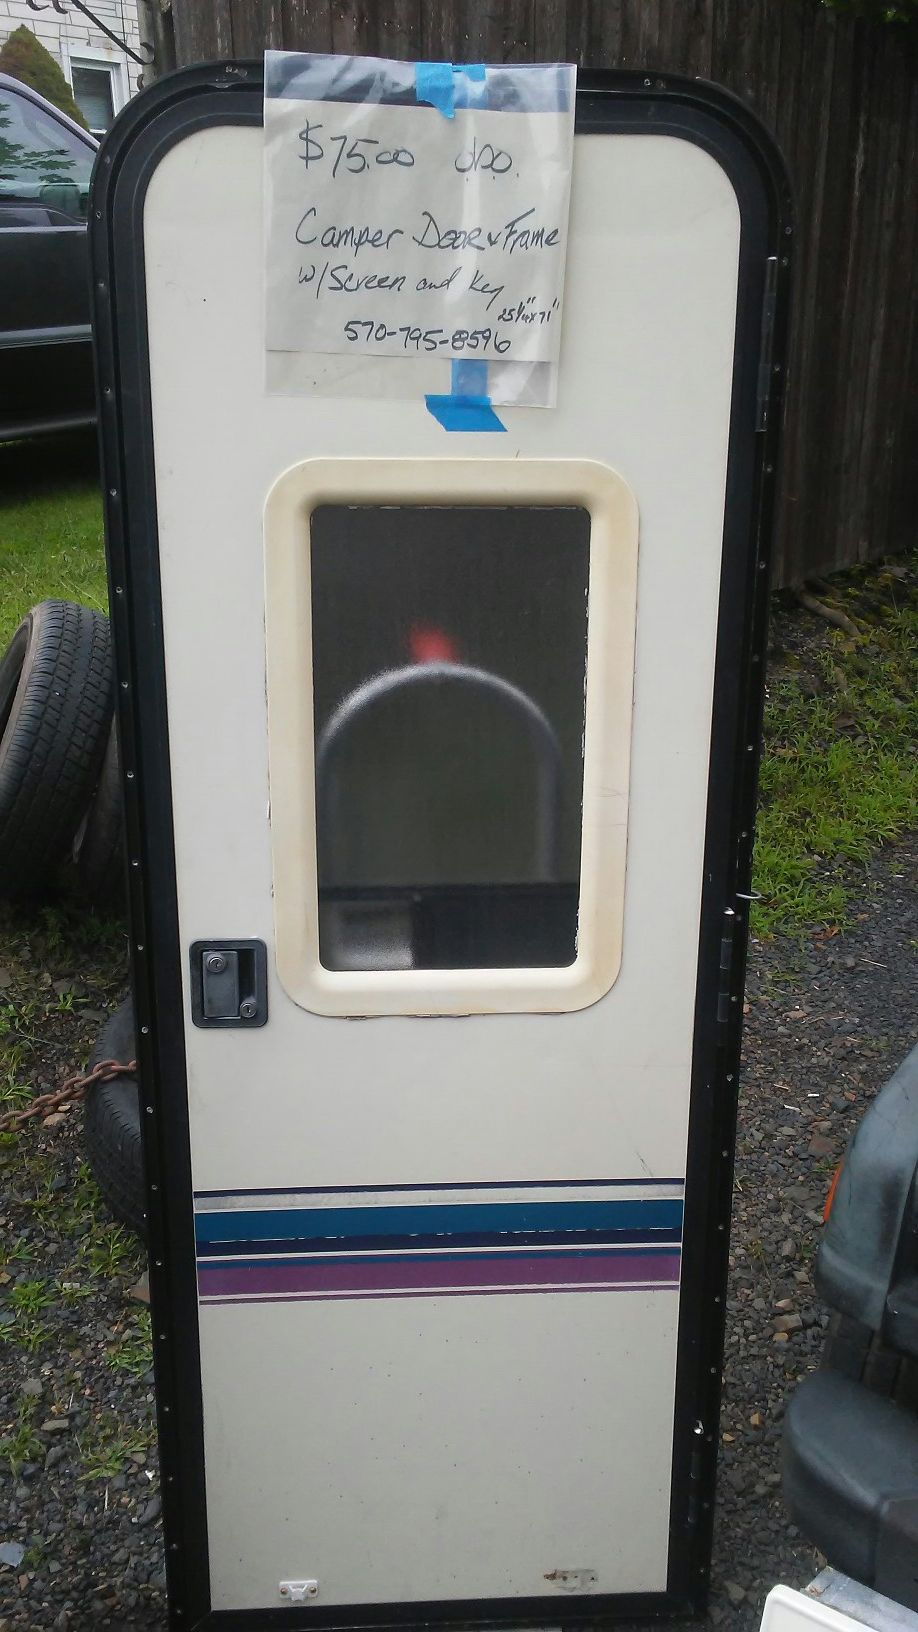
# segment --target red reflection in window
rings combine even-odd
[[[415,663],[454,662],[458,660],[459,654],[456,641],[443,630],[434,626],[415,623],[410,628],[407,639],[408,648],[411,658]]]

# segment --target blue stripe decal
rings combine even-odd
[[[392,1187],[348,1191],[354,1205],[341,1205],[342,1191],[292,1189],[278,1193],[274,1208],[268,1192],[228,1193],[226,1209],[197,1212],[199,1297],[208,1305],[259,1301],[568,1293],[674,1292],[680,1283],[681,1181],[572,1181],[563,1200],[550,1185]],[[630,1193],[616,1192],[616,1183],[628,1183]]]
[[[350,1252],[378,1251],[383,1247],[388,1251],[414,1251],[434,1249],[453,1239],[460,1240],[463,1248],[501,1248],[510,1244],[515,1248],[558,1246],[562,1248],[571,1246],[588,1248],[613,1242],[615,1246],[680,1244],[681,1229],[659,1229],[636,1230],[562,1231],[540,1232],[523,1231],[510,1233],[472,1232],[457,1238],[439,1235],[369,1236],[347,1237],[347,1247]],[[341,1249],[341,1238],[303,1237],[297,1238],[272,1236],[258,1239],[258,1251],[284,1253],[294,1248],[299,1252],[333,1252]],[[243,1255],[254,1249],[252,1240],[247,1238],[238,1242],[225,1239],[197,1243],[199,1257]]]
[[[485,1203],[449,1205],[297,1209],[237,1210],[196,1214],[196,1236],[199,1244],[226,1241],[289,1240],[400,1236],[463,1236],[473,1232],[494,1232],[505,1236],[523,1232],[598,1230],[609,1232],[638,1229],[680,1230],[684,1205],[677,1199],[653,1199],[636,1201]]]

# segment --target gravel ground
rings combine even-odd
[[[757,1628],[764,1594],[778,1580],[802,1586],[821,1562],[786,1519],[779,1496],[780,1425],[788,1392],[818,1360],[825,1316],[813,1297],[812,1270],[829,1176],[856,1122],[918,1035],[915,999],[918,947],[918,837],[879,853],[859,877],[854,922],[846,933],[752,943],[747,997],[718,1503],[710,1625],[742,1632]],[[75,1107],[52,1123],[0,1140],[0,1629],[164,1629],[161,1520],[155,1454],[148,1324],[138,1246],[108,1222],[82,1161],[79,1111]],[[41,1093],[82,1060],[123,984],[122,940],[116,933],[93,936],[77,921],[47,915],[39,927],[10,912],[0,922],[6,967],[0,969],[0,1031],[13,1071]]]
[[[758,1626],[763,1598],[775,1581],[803,1585],[823,1563],[789,1523],[780,1499],[779,1461],[781,1421],[788,1394],[818,1360],[827,1316],[815,1298],[811,1274],[822,1222],[822,1206],[835,1167],[867,1106],[918,1038],[918,835],[879,854],[866,870],[853,925],[845,935],[809,938],[803,945],[775,940],[750,947],[735,1187],[711,1616],[714,1625],[746,1632]]]
[[[795,1382],[817,1362],[825,1317],[814,1299],[811,1274],[825,1193],[834,1164],[867,1104],[918,1036],[915,995],[918,964],[918,839],[883,851],[865,871],[857,921],[845,935],[754,944],[751,951],[738,1153],[718,1508],[710,1624],[740,1632],[757,1627],[764,1595],[777,1580],[802,1585],[815,1573],[820,1560],[786,1520],[779,1493],[779,1447],[784,1403]],[[125,1236],[105,1224],[80,1161],[79,1114],[69,1113],[58,1124],[19,1136],[18,1152],[5,1151],[3,1231],[33,1257],[8,1262],[2,1287],[8,1323],[12,1288],[39,1279],[52,1285],[55,1300],[38,1311],[33,1353],[24,1346],[21,1313],[0,1352],[0,1422],[29,1425],[19,1470],[0,1472],[0,1541],[25,1555],[0,1567],[0,1630],[165,1627],[159,1506],[147,1337],[136,1285],[142,1261]],[[36,1087],[56,1078],[64,1055],[83,1057],[119,977],[114,956],[91,976],[32,969],[31,978],[56,980],[64,997],[77,986],[72,1008],[43,1023]]]

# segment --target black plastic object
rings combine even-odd
[[[864,1385],[875,1393],[883,1395],[918,1411],[918,1364],[911,1358],[885,1343],[875,1331],[849,1317],[835,1313],[831,1318],[823,1352],[822,1364],[829,1369]]]
[[[918,1051],[916,1047],[879,1094],[857,1130],[840,1173],[817,1263],[816,1280],[821,1296],[835,1310],[820,1372],[803,1383],[790,1403],[785,1429],[784,1497],[794,1519],[836,1568],[908,1607],[918,1610],[918,1414],[915,1410],[918,1349]]]
[[[833,1370],[822,1370],[800,1385],[788,1407],[784,1444],[784,1496],[793,1518],[834,1567],[908,1607],[918,1610],[918,1416]]]
[[[816,1266],[816,1285],[822,1299],[831,1307],[883,1336],[885,1342],[902,1353],[918,1359],[918,1047],[914,1048],[880,1093],[860,1123],[841,1170]]]
[[[90,1168],[112,1214],[142,1238],[146,1236],[145,1176],[142,1141],[138,1078],[133,1074],[126,1074],[91,1086],[86,1095],[84,1114],[84,1135]],[[135,1058],[135,1020],[132,997],[127,997],[108,1019],[90,1056],[89,1069],[93,1070],[102,1060],[111,1059],[127,1064]]]
[[[259,940],[210,940],[194,942],[190,949],[191,1003],[193,1023],[199,1027],[259,1027],[266,1023],[268,1016],[267,991],[267,959],[265,943]]]

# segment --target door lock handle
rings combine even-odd
[[[265,943],[257,940],[195,941],[190,949],[191,1001],[193,1023],[198,1027],[263,1026],[267,1019],[267,960]]]

